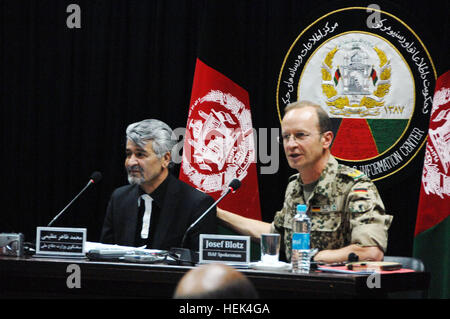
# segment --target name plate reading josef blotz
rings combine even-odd
[[[212,263],[216,262],[238,264],[248,264],[250,261],[250,236],[219,235],[201,234],[200,236],[199,263]]]
[[[51,256],[74,257],[85,257],[84,248],[86,240],[86,228],[74,228],[52,227],[37,227],[36,240],[36,256]]]

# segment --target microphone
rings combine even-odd
[[[230,183],[228,187],[229,187],[228,193],[230,191],[232,191],[233,192],[240,188],[241,184],[241,181],[238,179],[233,179]]]
[[[234,179],[229,183],[227,191],[217,200],[193,223],[191,224],[185,232],[181,243],[181,247],[184,247],[185,241],[187,237],[187,235],[191,230],[193,228],[198,224],[198,222],[202,220],[222,199],[231,192],[235,192],[241,185],[241,181],[238,179]]]
[[[181,246],[183,248],[171,248],[170,253],[175,259],[175,264],[188,265],[194,265],[192,253],[190,249],[184,248],[186,239],[189,232],[209,213],[226,195],[237,190],[241,185],[241,181],[238,179],[234,179],[229,183],[227,191],[206,210],[195,222],[191,224],[185,232],[182,239]]]
[[[91,174],[90,181],[88,182],[97,183],[102,179],[102,175],[101,172],[96,171]]]
[[[58,213],[50,222],[47,226],[48,227],[49,227],[66,211],[81,194],[92,184],[98,183],[102,178],[102,174],[100,172],[96,171],[91,174],[90,179],[86,186],[73,198],[71,202]]]

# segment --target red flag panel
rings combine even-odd
[[[430,228],[444,220],[450,213],[450,70],[437,79],[430,122],[426,149],[418,209],[415,232],[416,235]]]
[[[227,195],[218,206],[246,217],[261,220],[261,215],[256,165],[256,159],[253,128],[251,118],[249,96],[247,91],[219,72],[197,59],[184,144],[182,163],[179,179],[210,195],[215,199],[219,198],[230,182],[235,178],[241,180],[242,184],[239,190],[232,194]]]

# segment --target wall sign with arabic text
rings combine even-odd
[[[380,19],[373,24],[368,22],[367,8],[359,7],[352,7],[333,11],[319,18],[300,33],[291,46],[284,59],[278,79],[276,99],[278,114],[281,121],[282,111],[287,104],[300,100],[307,100],[320,104],[328,113],[332,121],[335,138],[331,150],[332,154],[342,163],[362,171],[373,180],[383,179],[397,172],[408,164],[423,146],[426,140],[436,74],[432,60],[423,42],[407,24],[395,16],[385,11],[378,10]]]

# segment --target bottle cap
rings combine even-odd
[[[307,209],[307,205],[303,204],[298,204],[297,207],[297,212],[302,213],[306,213]]]

